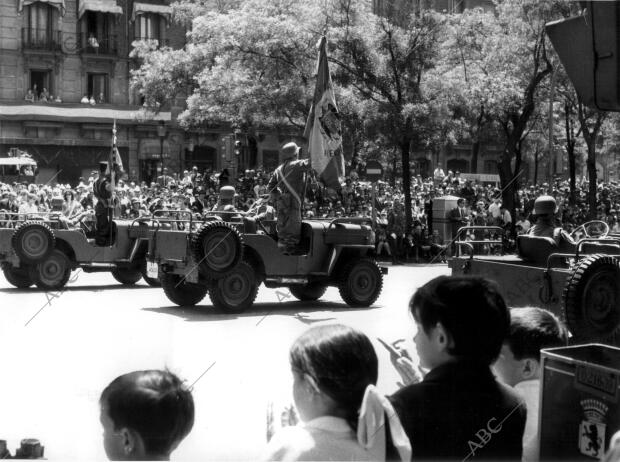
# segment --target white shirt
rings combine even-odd
[[[331,416],[322,416],[304,424],[292,427],[286,427],[276,433],[269,443],[261,460],[270,461],[322,461],[333,460],[346,461],[350,460],[361,461],[372,461],[371,455],[358,443],[356,434],[344,419]]]
[[[522,460],[525,462],[535,462],[539,460],[539,436],[538,432],[539,416],[539,405],[540,383],[540,379],[534,379],[520,382],[514,386],[515,390],[524,400],[526,404],[527,414],[526,423],[523,438],[523,451]]]
[[[496,218],[500,217],[501,214],[500,209],[500,204],[494,202],[489,205],[488,212],[493,216],[491,217]]]

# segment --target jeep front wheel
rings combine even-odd
[[[4,276],[8,282],[15,287],[20,289],[24,289],[28,288],[33,285],[33,281],[30,278],[28,269],[23,267],[17,268],[8,266],[3,269]]]
[[[38,288],[49,291],[62,289],[70,278],[71,270],[69,260],[63,252],[55,248],[44,260],[30,268],[30,277],[34,282]]]
[[[231,313],[239,313],[244,311],[252,306],[257,295],[258,287],[254,270],[247,262],[241,262],[234,270],[222,278],[212,282],[209,294],[214,307],[221,311]]]
[[[187,282],[182,275],[170,273],[160,273],[159,279],[160,281],[164,292],[170,301],[180,306],[193,306],[202,301],[208,292],[208,288],[202,285],[190,283]]]
[[[300,301],[315,301],[322,297],[325,293],[327,289],[327,285],[319,283],[310,283],[303,285],[298,285],[290,286],[289,289],[290,293]]]
[[[118,267],[111,270],[112,276],[119,282],[124,285],[133,285],[137,283],[142,277],[140,270],[132,268],[122,268]]]
[[[382,289],[383,280],[381,272],[376,262],[369,258],[361,258],[350,261],[346,264],[343,269],[341,278],[338,286],[341,297],[349,306],[360,307],[366,307],[372,305],[378,298]]]

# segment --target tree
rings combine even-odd
[[[587,158],[586,163],[587,167],[589,187],[588,198],[588,204],[589,208],[588,215],[588,219],[595,219],[597,207],[597,183],[596,160],[596,142],[603,122],[606,116],[605,112],[594,109],[587,108],[579,98],[577,109],[578,117],[581,128],[582,135],[586,144],[587,150]]]
[[[417,15],[411,9],[401,11],[397,21],[374,15],[369,9],[368,3],[360,0],[335,0],[329,24],[329,35],[333,48],[330,52],[335,81],[358,96],[361,105],[366,112],[374,115],[372,122],[375,128],[384,133],[392,144],[400,150],[403,169],[403,185],[407,228],[412,226],[411,200],[410,153],[412,146],[431,146],[438,138],[437,133],[446,127],[443,121],[450,121],[451,117],[445,117],[443,105],[434,104],[435,95],[426,79],[426,72],[435,65],[443,26],[443,17],[432,11],[425,11]]]

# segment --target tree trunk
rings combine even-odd
[[[533,184],[536,185],[538,184],[538,179],[539,159],[539,150],[538,145],[537,145],[534,156],[534,173]]]
[[[575,136],[572,125],[570,105],[566,101],[564,114],[565,118],[565,125],[566,147],[569,165],[569,180],[570,188],[569,205],[575,205],[575,190],[576,186],[575,181],[576,170],[575,147]]]
[[[411,194],[411,181],[409,165],[410,161],[410,142],[409,138],[405,138],[400,145],[402,157],[402,167],[403,189],[405,198],[404,202],[406,222],[406,228],[405,232],[410,232],[412,228],[412,217]]]
[[[393,156],[393,167],[392,171],[391,184],[392,188],[395,188],[396,184],[397,170],[397,150],[395,149],[394,148],[392,158]]]
[[[589,186],[588,201],[589,208],[588,213],[588,220],[592,220],[596,219],[597,213],[597,203],[596,199],[597,195],[597,183],[596,160],[596,153],[595,138],[591,138],[593,139],[587,143],[587,149],[588,153],[587,160],[587,166]]]
[[[478,161],[480,146],[480,142],[481,141],[477,140],[472,143],[471,152],[471,173],[477,173],[478,167]]]

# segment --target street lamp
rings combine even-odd
[[[165,124],[163,120],[160,120],[160,121],[157,127],[157,134],[160,139],[160,157],[161,167],[162,177],[163,175],[164,160],[163,153],[163,146],[164,140],[166,136],[166,129]]]

